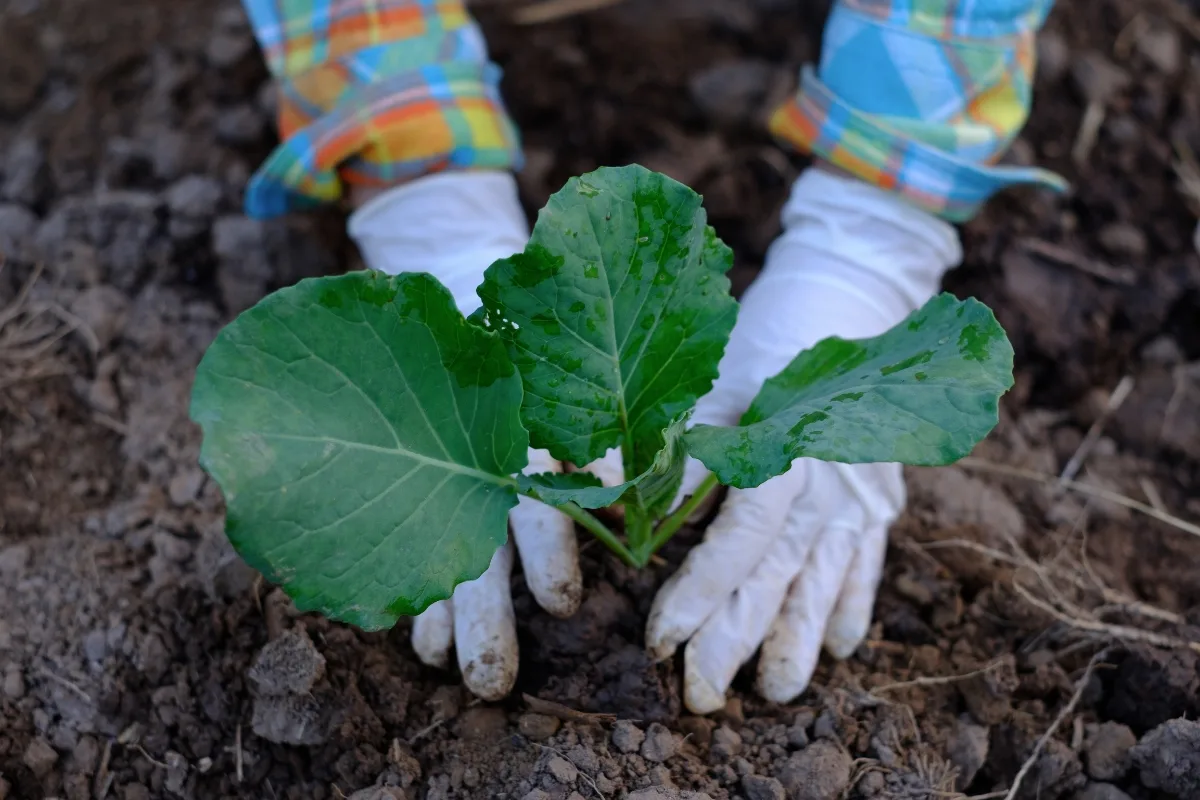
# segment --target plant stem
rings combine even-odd
[[[646,561],[641,554],[648,549],[652,533],[652,521],[643,510],[633,505],[624,505],[624,515],[627,541],[628,545],[636,560],[639,567],[645,565]]]
[[[573,502],[556,508],[586,529],[627,564],[634,567],[640,567],[638,560],[626,546],[603,522],[587,511]]]
[[[646,561],[664,545],[687,522],[690,517],[720,485],[719,480],[714,474],[710,473],[697,487],[693,493],[679,508],[660,523],[644,550],[636,553],[640,560],[643,556]]]

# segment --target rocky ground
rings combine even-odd
[[[474,702],[451,675],[420,667],[401,628],[371,635],[293,612],[285,598],[244,568],[224,543],[220,494],[196,466],[199,435],[186,416],[192,370],[221,324],[275,286],[356,265],[337,211],[262,224],[239,213],[243,183],[274,142],[266,75],[238,2],[10,0],[0,8],[0,475],[0,798],[172,798],[641,800],[996,797],[1093,800],[1200,796],[1200,532],[1173,517],[1200,518],[1200,261],[1193,246],[1200,177],[1186,166],[1200,147],[1200,28],[1195,9],[1174,0],[1060,0],[1043,39],[1035,114],[1011,157],[1059,170],[1074,186],[1063,198],[1021,191],[999,199],[963,231],[967,260],[946,285],[991,304],[1017,347],[1018,375],[996,434],[963,467],[909,472],[911,508],[897,525],[871,638],[848,663],[823,663],[812,689],[792,706],[770,706],[753,695],[749,669],[723,713],[699,719],[681,711],[678,664],[652,665],[639,646],[652,593],[698,535],[693,530],[665,551],[666,565],[634,574],[594,547],[584,549],[587,598],[572,621],[543,615],[515,577],[523,660],[517,693],[497,706]],[[525,27],[513,21],[514,1],[477,4],[529,149],[521,186],[531,212],[568,177],[600,164],[645,163],[702,191],[714,225],[737,252],[735,287],[747,284],[777,228],[777,210],[804,160],[782,153],[763,132],[763,114],[792,88],[797,67],[817,52],[823,4],[772,0],[632,0],[591,13]],[[1081,454],[1080,493],[1049,482]]]

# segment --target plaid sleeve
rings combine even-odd
[[[520,157],[518,134],[498,95],[499,69],[488,60],[482,34],[459,0],[243,0],[255,33],[278,87],[280,144],[253,176],[246,190],[246,212],[252,216],[265,217],[338,199],[345,183],[383,185],[441,170],[518,168]]]
[[[971,218],[992,194],[1014,184],[1037,184],[1061,191],[1067,187],[1061,178],[1042,169],[996,166],[1023,126],[1029,113],[1035,56],[1034,38],[1054,0],[838,0],[827,23],[819,69],[803,68],[799,92],[771,115],[770,131],[789,144],[824,159],[877,186],[895,192],[921,208],[955,222]]]

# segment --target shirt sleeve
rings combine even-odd
[[[279,103],[278,126],[282,142],[255,173],[247,187],[245,205],[249,215],[262,218],[339,199],[346,183],[383,186],[441,170],[516,169],[521,159],[518,133],[499,96],[500,69],[488,60],[483,35],[460,1],[436,0],[243,0],[257,39],[276,82]]]
[[[1015,184],[1036,184],[1060,191],[1067,187],[1062,178],[1046,170],[996,165],[1024,125],[1030,109],[1035,58],[1035,38],[1054,0],[837,0],[825,30],[820,64],[802,69],[799,92],[771,115],[770,131],[791,146],[820,157],[870,183],[896,193],[922,209],[952,221],[969,220],[993,194]]]

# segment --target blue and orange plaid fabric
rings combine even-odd
[[[1067,188],[1063,179],[1042,169],[996,166],[1027,120],[1031,102],[1036,32],[1043,24],[1054,0],[838,0],[827,23],[819,69],[803,68],[799,92],[771,116],[772,134],[873,184],[897,193],[921,208],[952,221],[968,220],[991,195],[1014,184],[1037,184],[1059,190]]]
[[[519,167],[520,150],[517,132],[503,105],[498,90],[500,71],[488,59],[482,34],[459,0],[244,0],[248,15],[279,90],[279,130],[282,142],[254,175],[247,188],[245,206],[251,216],[268,217],[338,199],[345,183],[384,185],[443,169],[506,169]]]

